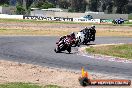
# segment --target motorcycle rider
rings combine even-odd
[[[85,28],[80,31],[81,33],[82,31],[85,35],[88,29],[86,26]]]
[[[95,32],[96,34],[95,26],[93,24],[92,26],[88,28],[89,27],[86,27],[79,32],[83,32],[84,36],[85,36],[84,40],[86,43],[92,41],[96,40],[95,39]]]
[[[95,39],[95,32],[96,34],[95,26],[93,24],[91,28],[90,27],[91,33],[91,41],[94,41]]]
[[[95,30],[95,26],[93,24],[90,28],[86,27],[79,32],[82,32],[84,33],[89,32],[89,30]]]
[[[70,35],[71,40],[74,41],[76,39],[75,34],[73,31]]]
[[[59,42],[55,43],[58,44],[61,40],[63,44],[64,42],[65,44],[65,41],[63,41],[69,39],[71,42],[72,44],[74,42],[76,38],[75,37],[75,33],[73,31],[71,34],[64,36],[60,37]]]

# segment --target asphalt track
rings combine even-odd
[[[58,37],[40,36],[1,36],[0,39],[0,59],[1,59],[20,62],[25,63],[29,63],[43,66],[47,66],[60,68],[64,68],[72,70],[80,70],[80,69],[83,65],[85,68],[86,69],[92,72],[105,73],[114,74],[118,76],[122,76],[126,78],[132,79],[132,64],[130,63],[125,63],[113,62],[101,60],[94,59],[82,56],[77,55],[77,52],[78,48],[73,47],[72,50],[72,54],[68,54],[67,52],[59,53],[55,53],[54,50],[56,44],[55,44],[58,39]],[[118,43],[132,43],[132,38],[124,37],[97,37],[95,42],[93,43],[96,44],[101,44]]]

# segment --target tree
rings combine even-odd
[[[26,13],[24,8],[21,4],[17,3],[16,8],[16,14],[20,15],[24,15]]]
[[[122,13],[126,13],[127,11],[126,7],[127,9],[127,5],[129,1],[127,0],[113,0],[114,2],[114,6],[117,7],[117,11],[115,12],[122,14]]]
[[[107,8],[108,13],[112,13],[113,11],[113,2],[109,2],[107,7],[106,10]]]
[[[11,6],[15,6],[17,1],[18,0],[10,0],[9,2]]]
[[[57,5],[59,1],[60,0],[46,0],[49,2],[55,5]],[[68,0],[64,0],[66,1]]]
[[[85,0],[72,0],[68,3],[70,3],[70,11],[77,12],[85,12],[87,3],[86,2]]]
[[[34,0],[27,0],[26,5],[26,9],[28,10],[31,6]]]
[[[40,8],[43,9],[54,8],[55,7],[52,3],[46,2],[45,3],[44,2]]]
[[[87,10],[96,11],[94,12],[99,11],[107,11],[109,13],[127,13],[128,11],[131,12],[131,5],[128,5],[129,0],[24,0],[26,1],[26,5],[25,9],[28,10],[31,8],[29,7],[34,7],[43,9],[52,8],[56,6],[57,5],[59,5],[60,8],[68,9],[69,11],[74,12],[85,12],[86,8],[87,5]],[[10,1],[8,0],[0,0],[0,3],[6,3],[6,4]],[[16,0],[20,3],[23,4],[23,0]]]
[[[30,6],[33,7],[43,9],[54,8],[55,6],[55,5],[45,0],[41,0],[36,2],[35,2]]]
[[[0,0],[0,5],[7,4],[9,4],[9,0]]]
[[[99,11],[96,9],[98,8],[98,4],[99,0],[90,0],[90,6],[89,6],[91,11],[95,11],[95,12]]]
[[[132,3],[130,3],[127,5],[127,9],[128,13],[132,13],[132,8],[131,10],[132,6]]]
[[[103,13],[106,9],[106,4],[103,4],[102,7],[102,8]]]
[[[59,0],[58,4],[60,8],[69,9],[67,8],[71,5],[70,4],[68,1],[64,0]]]

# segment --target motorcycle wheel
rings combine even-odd
[[[75,44],[75,48],[76,46],[80,47],[81,43],[80,41],[79,43],[79,39]]]
[[[71,47],[68,47],[67,50],[70,54],[71,52]]]
[[[53,50],[57,53],[59,53],[59,50],[56,48]]]

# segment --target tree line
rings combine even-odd
[[[18,15],[19,14],[24,14],[29,11],[30,11],[30,8],[35,7],[33,8],[38,8],[45,9],[50,8],[59,7],[63,9],[68,9],[69,12],[83,12],[87,11],[102,12],[109,13],[107,14],[116,13],[124,14],[127,13],[132,13],[132,0],[6,0],[0,0],[0,4],[10,4],[15,2],[15,1],[17,2],[16,6]],[[24,6],[24,1],[25,1],[25,5]],[[131,1],[131,5],[130,2],[130,1]]]

